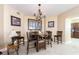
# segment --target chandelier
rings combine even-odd
[[[36,20],[40,20],[39,21],[46,17],[44,14],[43,16],[43,14],[40,7],[41,7],[41,4],[38,4],[39,9],[38,7],[38,13],[36,14],[35,12],[34,15],[36,18]]]

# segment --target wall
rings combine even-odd
[[[25,36],[24,34],[25,40],[26,41],[27,41],[27,37],[26,32],[29,32],[31,30],[28,30],[28,19],[35,19],[35,17],[29,16],[25,16],[23,22],[24,28],[23,26],[24,30],[24,32]]]
[[[0,4],[0,50],[3,46],[4,42],[4,31],[3,22],[4,20],[3,19],[4,15],[3,17],[4,13],[4,10],[3,5]]]
[[[64,37],[66,36],[65,33],[65,23],[66,19],[70,18],[79,17],[79,6],[78,6],[74,8],[72,8],[72,9],[65,12],[59,15],[58,16],[58,30],[62,30],[63,32],[63,41],[65,41],[69,39],[68,37]],[[68,29],[67,28],[67,30],[68,30]]]
[[[11,30],[13,29],[17,31],[21,31],[21,35],[24,36],[24,21],[22,20],[26,20],[24,18],[24,14],[17,10],[8,5],[5,5],[4,8],[4,35],[5,45],[7,45],[7,43],[8,43],[10,38],[9,35]],[[11,15],[14,16],[21,18],[21,26],[11,26]],[[18,15],[18,13],[19,13],[19,14]]]
[[[72,42],[71,41],[71,21],[73,20],[69,19],[66,19],[65,22],[65,37],[66,41],[65,39],[66,43]]]
[[[47,30],[52,31],[52,36],[56,34],[57,30],[57,16],[54,16],[46,18],[46,22],[45,20],[46,24],[46,32]],[[48,21],[54,21],[54,27],[49,28],[48,25]]]

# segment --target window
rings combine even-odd
[[[28,19],[28,29],[31,30],[41,30],[42,26],[42,22],[34,19]]]

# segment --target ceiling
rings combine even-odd
[[[47,16],[55,16],[60,14],[68,10],[77,6],[79,4],[42,4],[41,7],[43,14],[45,14]],[[38,7],[38,5],[36,4],[11,4],[9,5],[19,10],[25,14],[25,15],[29,16],[33,16],[35,12],[36,13],[37,13]]]

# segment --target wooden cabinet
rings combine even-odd
[[[79,38],[79,23],[72,23],[71,26],[71,37],[74,38]]]

